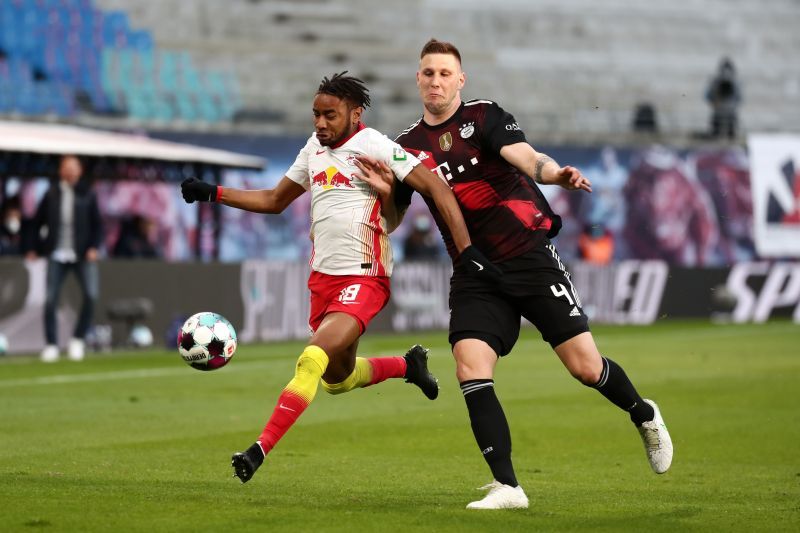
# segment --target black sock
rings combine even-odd
[[[652,406],[644,402],[621,367],[612,360],[603,357],[603,368],[600,379],[594,386],[600,393],[617,406],[628,412],[633,423],[638,426],[647,421],[653,420],[655,414]]]
[[[511,460],[511,439],[509,427],[502,408],[495,394],[493,380],[489,379],[465,380],[460,385],[468,410],[472,429],[479,448],[491,470],[495,480],[507,485],[514,487],[518,485]]]

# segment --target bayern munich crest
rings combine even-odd
[[[472,121],[461,126],[460,131],[459,129],[461,138],[466,139],[472,136],[474,132],[474,124]]]

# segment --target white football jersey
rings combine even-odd
[[[334,147],[322,146],[313,133],[286,174],[288,178],[301,185],[312,193],[310,237],[312,241],[311,269],[331,275],[356,275],[391,276],[393,262],[392,251],[387,231],[387,224],[382,212],[378,194],[366,183],[354,176],[359,170],[354,164],[355,156],[363,154],[384,162],[391,168],[397,178],[402,181],[420,161],[404,151],[402,147],[379,132],[360,123],[360,129],[343,143]]]

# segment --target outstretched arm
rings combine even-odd
[[[197,201],[215,201],[233,207],[248,211],[259,213],[275,214],[280,213],[297,198],[305,192],[305,188],[284,176],[274,189],[252,190],[244,190],[213,185],[193,178],[182,181],[181,188],[184,199],[188,204]]]
[[[538,183],[559,185],[568,190],[583,190],[591,193],[591,183],[577,168],[570,166],[561,167],[556,161],[544,153],[538,152],[525,141],[504,146],[499,153],[505,160]]]

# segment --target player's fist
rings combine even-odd
[[[181,184],[181,192],[184,199],[187,203],[192,203],[196,201],[202,201],[211,202],[216,200],[216,186],[197,179],[193,177],[184,180]]]
[[[475,246],[471,245],[462,251],[457,260],[463,269],[464,267],[472,276],[496,283],[501,281],[503,274],[501,270],[487,259]]]

